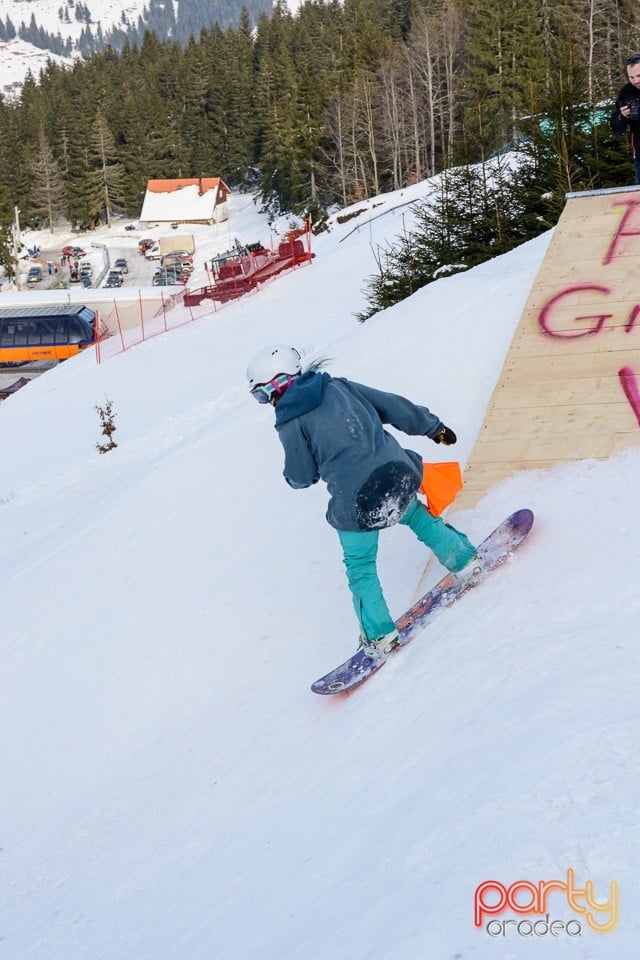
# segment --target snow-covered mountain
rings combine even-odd
[[[90,11],[90,22],[94,25],[100,23],[104,32],[125,20],[133,24],[148,5],[149,0],[85,0],[78,0],[69,4],[69,0],[15,0],[0,0],[0,20],[6,21],[8,16],[17,29],[22,21],[27,26],[33,17],[38,25],[48,33],[55,34],[59,32],[62,37],[77,40],[85,24],[85,20],[76,18],[76,7]]]
[[[315,697],[308,684],[352,652],[358,636],[335,533],[325,522],[326,492],[321,484],[299,492],[286,487],[272,409],[259,406],[248,395],[244,372],[249,357],[270,342],[288,342],[331,358],[330,371],[424,402],[454,428],[460,438],[444,457],[467,461],[549,235],[462,274],[440,280],[362,325],[353,316],[365,306],[362,287],[375,266],[372,248],[410,225],[410,208],[398,206],[430,189],[423,184],[356,207],[361,212],[313,241],[317,259],[258,292],[99,364],[90,352],[63,364],[0,405],[0,571],[2,600],[0,730],[0,947],[10,960],[454,960],[614,960],[635,956],[640,935],[638,572],[640,557],[640,451],[512,476],[451,521],[478,540],[518,506],[535,511],[535,529],[512,561],[448,611],[365,686],[342,700]],[[425,549],[397,526],[381,535],[379,566],[391,608],[398,615],[410,604],[424,567]],[[228,226],[242,241],[268,238],[265,220],[240,196]],[[98,455],[99,423],[94,407],[107,397],[115,405],[117,450]],[[427,459],[443,460],[443,451],[423,437],[403,440]],[[111,243],[136,242],[115,231]],[[208,249],[199,233],[197,258]]]
[[[57,0],[0,0],[0,22],[5,25],[8,17],[16,32],[23,23],[28,27],[33,17],[37,26],[47,33],[64,41],[69,40],[76,45],[87,25],[95,35],[98,25],[104,35],[114,28],[126,29],[127,24],[135,26],[139,17],[145,17],[150,0]],[[49,59],[62,63],[72,64],[72,57],[79,55],[77,49],[70,50],[68,55],[44,49],[17,36],[0,39],[0,93],[9,98],[19,94],[25,77],[29,70],[36,79]],[[294,12],[299,5],[298,0],[288,0],[288,6]],[[178,13],[180,0],[166,0],[173,3],[174,11]],[[238,0],[238,11],[242,6],[242,0]]]
[[[36,80],[49,59],[61,64],[71,65],[73,59],[52,54],[16,37],[10,40],[0,40],[0,92],[4,97],[9,99],[20,94],[25,79],[29,71]]]
[[[77,19],[75,13],[76,5],[65,0],[58,3],[47,0],[0,0],[0,21],[6,23],[8,17],[16,30],[24,23],[28,27],[33,16],[36,24],[48,34],[59,35],[62,40],[70,39],[73,43],[77,42],[86,24],[83,20]],[[0,90],[6,98],[18,93],[29,70],[36,79],[49,59],[62,63],[72,64],[72,59],[43,49],[16,36],[12,39],[0,40]],[[147,0],[88,0],[82,6],[90,11],[92,29],[99,23],[104,33],[123,22],[123,18],[131,23],[135,23],[147,4]]]

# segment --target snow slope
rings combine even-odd
[[[512,960],[535,957],[607,960],[633,956],[638,942],[638,664],[637,659],[640,451],[511,478],[453,521],[478,540],[516,507],[531,506],[538,518],[528,542],[506,567],[461,601],[349,698],[315,698],[308,684],[353,651],[357,635],[335,534],[323,520],[326,498],[322,485],[294,492],[281,480],[282,458],[271,412],[246,395],[245,362],[264,344],[283,340],[332,358],[330,371],[404,393],[434,410],[458,432],[459,444],[445,453],[467,460],[532,280],[547,247],[548,235],[462,275],[442,279],[363,325],[353,319],[374,264],[370,244],[399,229],[398,211],[367,225],[366,213],[317,238],[315,263],[208,317],[97,365],[89,353],[51,371],[0,406],[0,492],[3,692],[1,709],[0,944],[11,960],[326,960]],[[571,869],[581,891],[589,880],[600,902],[619,884],[619,915],[604,906],[589,911],[594,921],[618,920],[610,934],[594,932],[583,909],[586,895],[552,889],[541,916],[505,912],[474,925],[474,891],[485,881],[566,881]],[[407,608],[423,568],[426,551],[402,528],[381,536],[380,569],[393,612]],[[96,404],[109,397],[115,405],[118,449],[100,457]],[[444,453],[424,437],[405,443],[435,461]],[[372,217],[408,197],[405,193],[369,206]],[[526,906],[534,888],[519,887],[514,903]],[[500,886],[483,897],[491,907]]]
[[[48,33],[77,42],[86,25],[75,18],[75,8],[65,0],[56,3],[49,0],[0,0],[0,19],[4,22],[9,18],[17,31],[23,23],[28,26],[33,14],[37,25]],[[37,81],[41,70],[45,69],[48,58],[57,63],[71,65],[73,61],[39,48],[16,37],[9,41],[0,41],[0,91],[6,96],[19,95],[22,83],[29,71]],[[91,11],[91,28],[94,34],[99,23],[104,33],[122,24],[122,16],[133,26],[149,5],[148,0],[87,0],[83,5]],[[299,0],[288,0],[287,5],[294,14],[299,6]],[[69,21],[64,19],[66,9],[69,13]],[[4,85],[13,86],[13,90],[6,89]],[[238,8],[242,6],[241,0],[238,0]],[[60,20],[60,10],[64,12]]]
[[[70,6],[63,0],[59,3],[53,3],[48,0],[30,0],[26,3],[19,0],[0,0],[0,19],[4,22],[9,18],[17,31],[23,23],[28,26],[33,16],[37,25],[48,33],[77,42],[86,24],[76,19],[74,5]],[[22,40],[17,36],[12,40],[0,42],[0,89],[6,95],[11,96],[12,92],[6,89],[5,85],[13,85],[15,94],[20,94],[20,87],[29,71],[37,81],[49,58],[59,64],[72,65],[73,59],[56,55]],[[146,0],[90,0],[84,5],[89,7],[92,17],[91,27],[94,33],[99,23],[105,33],[121,23],[122,14],[134,25],[147,4]],[[64,20],[64,10],[68,8],[70,18],[68,22]],[[63,20],[59,15],[59,10],[63,10]]]
[[[22,23],[28,26],[33,16],[37,25],[52,34],[60,34],[65,40],[68,36],[73,40],[78,40],[86,24],[75,18],[75,3],[68,4],[68,0],[62,0],[58,3],[52,3],[48,0],[0,0],[0,17],[4,22],[9,17],[17,30]],[[92,30],[100,23],[104,32],[119,24],[123,15],[130,23],[135,24],[138,18],[148,6],[148,0],[88,0],[83,4],[90,9]],[[68,8],[69,20],[64,19]],[[62,19],[59,12],[63,13]]]
[[[0,41],[0,92],[9,99],[20,94],[23,82],[29,72],[37,81],[41,72],[46,66],[49,59],[60,65],[72,66],[73,61],[69,58],[61,57],[50,52],[42,50],[16,37],[12,40]]]

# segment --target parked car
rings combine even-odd
[[[87,274],[81,274],[80,281],[81,285],[85,288],[90,288],[92,285],[92,281],[91,277]]]
[[[42,279],[42,269],[38,266],[32,266],[29,270],[27,276],[27,283],[36,283]]]
[[[123,281],[122,276],[118,273],[110,273],[107,278],[105,283],[105,287],[111,288],[118,287],[122,286]]]
[[[162,255],[159,244],[155,243],[154,242],[153,246],[147,248],[144,253],[145,257],[150,260],[161,259]]]
[[[93,273],[93,269],[91,263],[87,261],[83,261],[85,262],[81,263],[79,268],[81,276],[85,276],[92,277]]]
[[[79,258],[87,255],[86,253],[81,247],[73,245],[68,245],[62,248],[61,253],[65,256],[75,258]]]
[[[169,254],[162,257],[161,263],[163,267],[176,267],[184,272],[193,272],[193,259],[189,256],[181,256],[174,254]]]
[[[183,273],[179,270],[175,270],[171,268],[164,268],[156,272],[155,277],[163,277],[174,283],[185,283],[188,278],[186,274]]]
[[[158,273],[163,272],[168,272],[181,273],[182,269],[181,265],[177,263],[168,265],[164,264],[160,264],[156,272]]]
[[[171,256],[193,260],[193,256],[189,251],[185,250],[173,250],[166,256]]]
[[[128,273],[128,267],[127,262],[125,258],[117,258],[112,269],[112,272],[116,272],[115,271],[126,274]]]

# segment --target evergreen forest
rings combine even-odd
[[[640,4],[635,0],[336,0],[306,0],[294,15],[280,2],[254,19],[245,7],[236,26],[211,25],[186,38],[166,39],[147,29],[137,42],[126,39],[119,48],[108,44],[68,69],[50,63],[39,78],[28,77],[19,100],[0,100],[0,224],[7,228],[17,204],[23,224],[50,226],[63,221],[86,228],[119,213],[138,216],[148,178],[221,176],[230,187],[258,190],[266,210],[310,215],[318,226],[331,206],[346,206],[445,171],[438,224],[424,225],[451,254],[451,233],[459,244],[465,226],[442,230],[442,222],[466,209],[466,221],[474,225],[476,251],[465,249],[465,263],[483,254],[490,236],[494,254],[542,230],[557,219],[566,192],[633,183],[633,167],[628,141],[612,136],[608,121],[612,101],[625,80],[624,59],[640,47]],[[528,155],[521,175],[488,182],[482,173],[486,160],[515,143]],[[447,257],[441,251],[428,260],[429,277]],[[429,281],[424,275],[408,281],[411,288]],[[458,172],[466,164],[480,164],[475,173]],[[394,285],[382,283],[383,299]]]

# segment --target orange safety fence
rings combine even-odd
[[[110,336],[96,338],[96,361],[100,363],[154,337],[216,313],[227,302],[258,291],[262,284],[282,273],[305,263],[311,263],[315,255],[311,252],[310,233],[311,222],[307,221],[303,227],[291,230],[280,239],[276,250],[271,236],[271,251],[263,250],[266,256],[263,263],[259,253],[249,255],[250,265],[233,270],[229,277],[222,280],[211,275],[208,263],[205,267],[210,284],[193,290],[182,289],[168,297],[160,287],[153,297],[143,296],[141,291],[127,299],[121,296],[113,298],[112,305],[102,307],[99,328],[109,330]],[[194,314],[193,306],[199,308]]]

